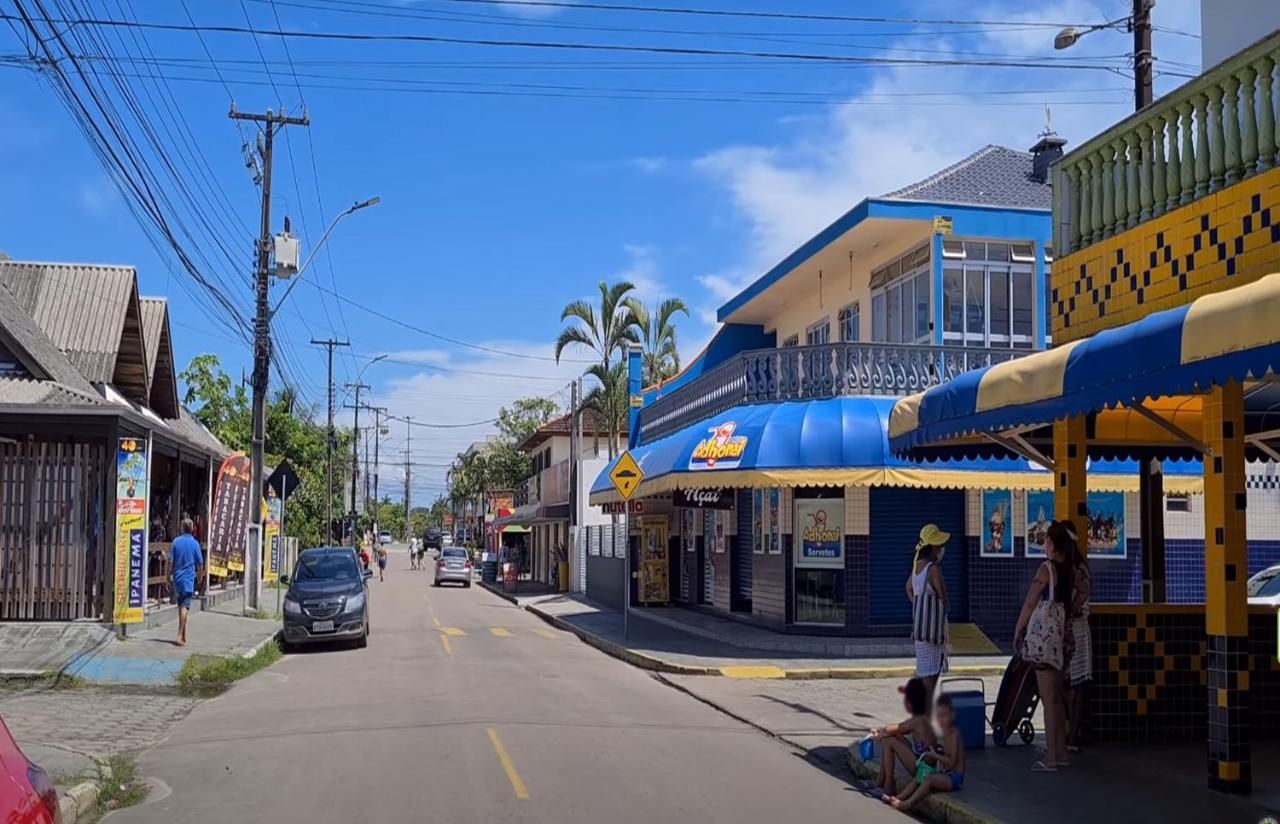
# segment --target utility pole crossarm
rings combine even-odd
[[[333,366],[334,348],[341,346],[350,347],[350,342],[333,339],[319,340],[312,338],[311,345],[324,345],[327,349],[328,374],[327,387],[327,422],[326,445],[326,516],[327,520],[326,533],[326,541],[333,541],[333,454],[335,447]]]

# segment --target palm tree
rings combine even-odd
[[[624,302],[638,331],[643,353],[643,381],[646,386],[655,385],[677,374],[680,368],[680,363],[676,340],[676,330],[672,320],[677,312],[689,313],[686,304],[680,298],[668,298],[655,307],[652,313],[640,300],[628,297]]]
[[[583,397],[582,408],[594,411],[604,421],[608,439],[608,453],[611,459],[616,455],[620,445],[622,428],[629,414],[629,393],[627,364],[621,360],[606,368],[600,364],[594,364],[587,369],[585,374],[594,378],[596,383]]]
[[[635,288],[631,282],[623,281],[610,285],[603,281],[598,284],[601,299],[598,314],[596,308],[584,300],[573,301],[564,307],[560,321],[572,320],[577,322],[563,329],[556,341],[554,353],[558,363],[564,349],[571,345],[579,345],[592,351],[599,359],[600,364],[607,370],[615,353],[622,349],[624,341],[636,342],[637,338],[634,330],[635,320],[627,306],[626,295]]]

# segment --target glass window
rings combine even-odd
[[[901,342],[901,327],[902,305],[900,288],[895,286],[887,290],[887,341],[892,342]]]
[[[964,248],[966,259],[980,261],[986,259],[986,244],[981,242],[971,241],[964,241]]]
[[[965,255],[963,242],[958,240],[948,240],[944,239],[942,242],[942,257],[948,259],[963,259]]]
[[[930,338],[930,272],[926,270],[916,275],[914,287],[915,309],[915,323],[916,327],[914,338],[917,340]]]
[[[1054,248],[1052,242],[1047,242],[1044,247],[1044,255],[1046,264],[1054,262]]]
[[[829,317],[824,319],[806,329],[806,345],[822,345],[830,342],[831,334],[831,326]]]
[[[900,288],[902,309],[901,314],[901,328],[898,340],[905,343],[915,341],[914,292],[914,280],[907,280],[902,283]]]
[[[1247,597],[1271,596],[1280,594],[1280,569],[1273,567],[1260,573],[1248,582],[1247,589]]]
[[[1015,269],[1012,273],[1012,327],[1013,335],[1017,336],[1028,337],[1032,336],[1034,328],[1032,286],[1032,273],[1029,269]]]
[[[844,574],[841,570],[804,568],[796,568],[794,572],[795,578],[795,623],[834,624],[843,625],[845,620]]]
[[[1010,258],[1010,249],[1009,244],[1001,243],[987,243],[987,260],[995,262],[1008,262]]]
[[[1011,253],[1011,260],[1019,262],[1034,262],[1034,246],[1030,243],[1014,243],[1010,245]]]
[[[875,342],[883,342],[886,340],[885,331],[886,324],[885,313],[885,297],[883,293],[879,293],[872,297],[872,340]]]
[[[948,266],[944,268],[943,282],[944,333],[963,334],[963,290],[964,274],[961,266]]]
[[[1173,512],[1190,512],[1190,500],[1188,495],[1168,495],[1166,498],[1166,511]]]
[[[839,315],[840,339],[844,342],[858,342],[860,338],[860,305],[856,302],[841,309]]]
[[[990,333],[994,342],[999,341],[1007,341],[1010,331],[1010,297],[1009,274],[1008,269],[992,267],[988,273],[989,295]]]
[[[798,334],[793,334],[784,340],[782,344],[783,348],[795,347],[799,345],[799,339]]]
[[[985,339],[986,306],[985,269],[981,267],[965,266],[965,333],[967,342],[981,344]]]

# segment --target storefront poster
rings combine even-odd
[[[242,572],[244,568],[244,555],[249,514],[250,459],[241,453],[236,453],[225,459],[218,473],[208,538],[208,559],[210,574],[217,577],[226,577],[230,571]]]
[[[983,490],[982,495],[982,522],[981,557],[1013,557],[1013,542],[1010,530],[1012,526],[1012,492],[1008,490]]]
[[[681,539],[686,551],[690,553],[696,552],[696,535],[695,528],[697,511],[693,509],[680,509],[681,517]]]
[[[670,599],[669,590],[668,526],[666,517],[645,517],[641,523],[641,556],[639,566],[639,591],[638,595],[640,603],[665,603]]]
[[[147,490],[147,456],[145,443],[139,439],[123,438],[119,440],[117,456],[116,533],[114,605],[113,617],[116,623],[136,623],[143,621],[146,590],[145,582],[147,554],[146,506]]]
[[[1088,495],[1089,522],[1088,531],[1088,553],[1091,558],[1126,558],[1124,496],[1123,492],[1093,492]]]
[[[1026,496],[1026,557],[1045,557],[1044,541],[1055,512],[1054,505],[1054,496],[1052,491],[1027,491]]]
[[[768,551],[774,554],[782,554],[781,517],[782,513],[781,504],[781,489],[776,487],[769,490],[769,519],[770,537]]]
[[[798,499],[795,503],[795,525],[799,532],[795,562],[795,566],[836,568],[844,569],[843,538],[844,499]]]
[[[264,504],[263,514],[264,524],[264,555],[262,567],[264,582],[271,582],[277,580],[280,572],[280,526],[283,502],[269,486]]]
[[[764,553],[768,535],[765,502],[766,502],[765,491],[761,489],[754,489],[752,495],[752,525],[752,552],[758,554]]]
[[[713,545],[715,553],[725,553],[728,549],[728,526],[732,513],[718,510],[714,514],[715,534],[714,532]]]

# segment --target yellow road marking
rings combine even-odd
[[[543,628],[536,628],[531,631],[541,637],[549,640],[553,640],[557,637],[555,632],[549,629]]]
[[[459,628],[451,627],[444,627],[440,629],[444,635],[457,637],[458,636],[464,636],[465,632]]]
[[[721,668],[720,672],[725,677],[741,679],[782,679],[786,677],[785,671],[775,666],[727,666]]]
[[[510,631],[501,627],[491,627],[489,631],[493,635],[497,637],[513,637]]]
[[[451,643],[447,635],[440,635],[443,647],[446,653],[452,658],[453,651]]]
[[[438,618],[439,617],[432,616],[433,625],[438,628],[442,625],[441,624]]]
[[[528,799],[529,795],[526,787],[496,730],[488,727],[487,733],[498,759],[506,774],[518,799]]]

